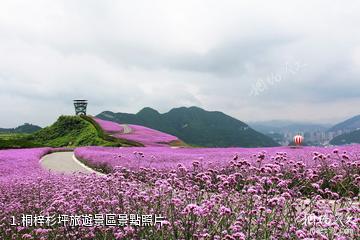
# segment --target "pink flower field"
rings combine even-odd
[[[107,168],[113,168],[117,166],[125,167],[134,170],[144,167],[169,170],[174,169],[180,164],[187,168],[192,168],[193,162],[199,162],[200,166],[204,169],[215,167],[223,167],[229,164],[233,160],[247,160],[254,166],[259,166],[259,164],[271,164],[280,156],[286,157],[292,163],[302,162],[306,168],[313,167],[325,162],[328,164],[338,164],[345,158],[350,158],[359,161],[360,157],[358,150],[359,146],[355,145],[353,146],[341,147],[341,151],[335,147],[324,148],[320,147],[309,147],[295,148],[285,147],[263,148],[177,148],[149,147],[143,148],[139,147],[129,148],[90,147],[83,147],[75,149],[75,155],[81,159],[86,159],[87,163],[94,166],[99,165],[103,166],[107,164]],[[324,157],[324,161],[320,160]]]
[[[15,178],[20,178],[24,176],[30,176],[39,172],[43,172],[39,164],[39,159],[44,155],[50,152],[52,148],[41,148],[37,149],[33,149],[13,150],[0,150],[0,180],[11,180]]]
[[[147,148],[109,148],[89,147],[76,149],[75,153],[90,166],[108,168],[109,174],[105,177],[93,175],[65,175],[49,173],[39,167],[39,158],[52,149],[25,149],[0,151],[1,176],[0,181],[0,239],[7,239],[356,239],[360,237],[359,232],[360,213],[359,200],[360,176],[359,145],[338,148],[304,148],[300,149],[280,148],[246,149],[241,148],[219,149],[180,149],[151,147]]]

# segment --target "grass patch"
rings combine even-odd
[[[17,139],[28,136],[30,134],[18,133],[0,133],[0,140],[12,140]]]
[[[126,146],[141,146],[141,144],[135,142],[117,139],[106,134],[91,117],[85,116],[60,116],[54,124],[29,135],[19,134],[11,135],[7,134],[0,138],[0,149],[13,148],[49,147],[67,147],[90,146],[109,146],[113,147]]]

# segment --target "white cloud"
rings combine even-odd
[[[71,99],[80,97],[90,99],[89,111],[94,115],[103,110],[134,112],[147,105],[164,112],[173,107],[196,105],[212,110],[222,110],[242,120],[264,120],[280,118],[321,121],[331,119],[337,120],[346,115],[359,114],[353,104],[360,104],[360,95],[354,90],[359,89],[359,46],[360,34],[358,28],[360,3],[356,0],[344,2],[340,1],[274,1],[267,2],[254,0],[238,1],[140,1],[45,1],[5,0],[0,2],[0,102],[2,114],[0,126],[14,126],[27,120],[44,125],[51,123],[58,114],[72,114]],[[249,92],[256,81],[277,72],[287,63],[298,61],[305,63],[307,67],[295,75],[269,87],[257,97],[250,97]],[[332,112],[333,106],[340,106],[345,109],[340,112]]]

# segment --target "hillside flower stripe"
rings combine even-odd
[[[143,143],[146,146],[163,146],[175,141],[179,140],[178,138],[172,135],[165,133],[149,128],[142,126],[130,124],[128,125],[132,130],[132,132],[128,134],[117,134],[113,136],[125,139]]]
[[[141,143],[145,146],[168,146],[172,142],[180,140],[172,135],[153,129],[138,125],[130,124],[126,125],[132,130],[128,133],[124,133],[124,128],[120,124],[110,121],[104,120],[97,118],[93,118],[106,133],[109,133],[113,136],[117,138],[129,140]]]
[[[110,121],[103,120],[98,118],[93,118],[99,125],[103,130],[104,132],[109,133],[116,133],[123,132],[123,128],[120,124]]]

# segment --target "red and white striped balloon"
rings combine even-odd
[[[297,146],[301,145],[304,139],[303,136],[299,135],[295,135],[293,140],[294,142]]]

